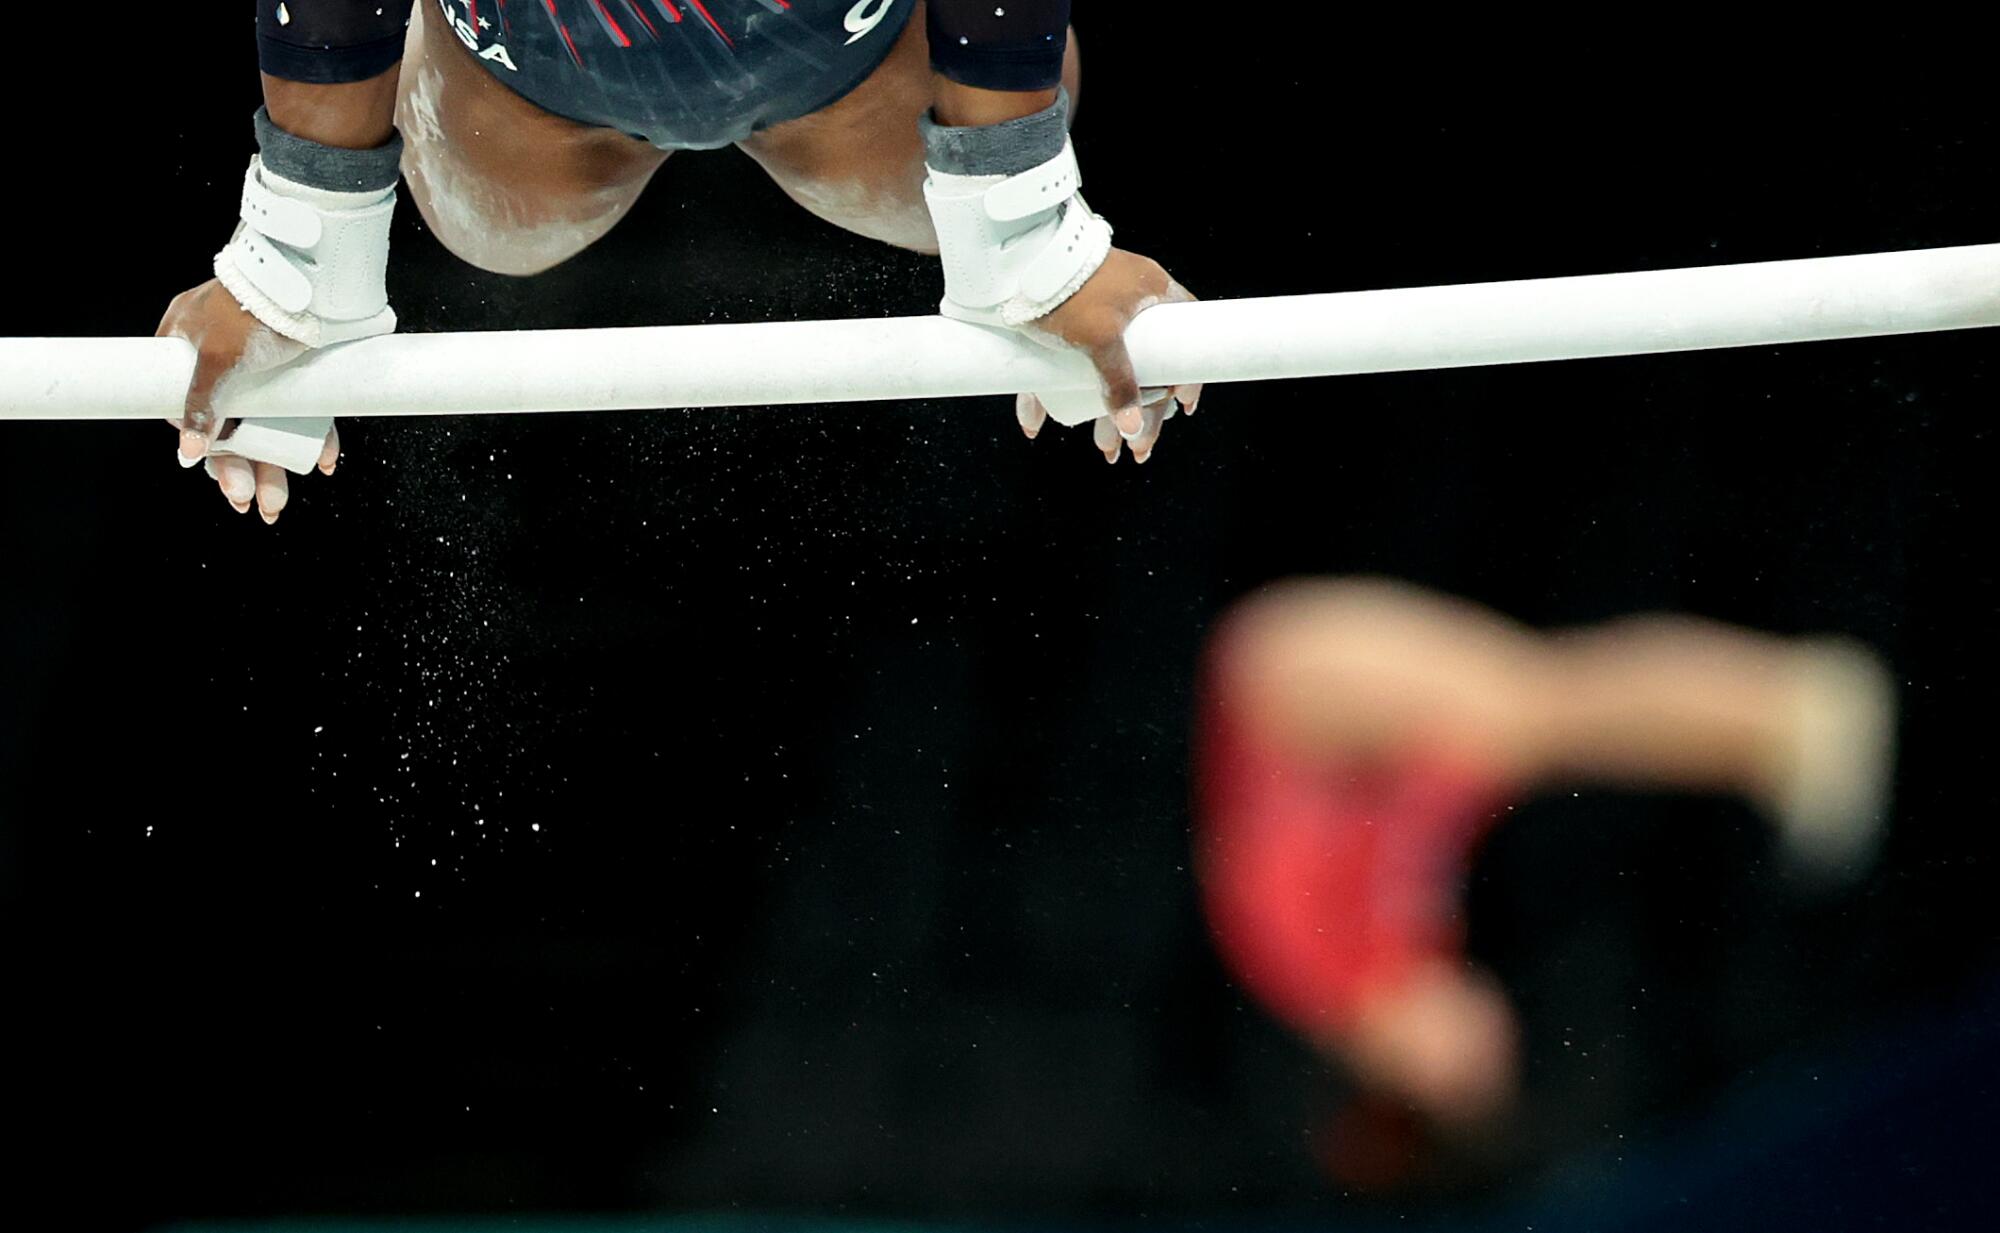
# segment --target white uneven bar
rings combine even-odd
[[[2000,325],[2000,243],[1975,246],[1659,271],[1160,306],[1138,317],[1127,338],[1142,384],[1243,381],[1515,363],[1861,337]],[[330,348],[279,372],[230,385],[217,407],[228,416],[289,417],[426,415],[837,402],[1093,390],[1096,377],[1082,356],[1050,349],[1007,332],[925,317],[610,329],[394,335]],[[192,365],[192,350],[181,340],[121,339],[0,339],[0,419],[94,420],[165,417],[179,412]]]

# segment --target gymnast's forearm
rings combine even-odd
[[[376,149],[392,137],[401,57],[411,0],[318,0],[312,3],[285,3],[280,0],[257,0],[258,54],[266,108],[271,121],[287,133],[326,146],[348,149]]]
[[[965,85],[936,74],[933,113],[939,124],[957,127],[976,127],[993,125],[1035,114],[1045,110],[1056,102],[1058,92],[1055,88],[1033,91],[993,91]]]
[[[393,67],[371,79],[352,83],[320,84],[289,81],[263,73],[264,104],[273,123],[290,134],[326,146],[350,149],[374,149],[387,143],[392,136],[399,68]]]

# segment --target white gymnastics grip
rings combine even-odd
[[[330,415],[310,418],[256,418],[239,420],[229,438],[211,443],[209,455],[231,455],[278,465],[290,472],[303,475],[316,467],[334,420]]]
[[[1490,365],[1900,334],[2000,325],[2000,244],[1736,265],[1508,282],[1161,305],[1138,316],[1126,337],[1142,387]],[[223,415],[268,419],[826,403],[1097,390],[1098,378],[1084,356],[1038,344],[1008,330],[931,317],[580,330],[388,335],[324,348],[280,369],[231,382],[215,406]],[[182,339],[0,339],[0,419],[136,419],[178,416],[193,366],[193,349]],[[1079,397],[1060,419],[1089,418],[1090,399]]]

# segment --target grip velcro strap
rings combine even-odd
[[[287,314],[303,313],[311,306],[313,287],[310,278],[265,236],[246,224],[237,233],[229,246],[235,257],[235,266],[247,280]]]
[[[246,174],[240,206],[240,217],[249,227],[265,236],[295,248],[308,249],[321,242],[323,229],[319,212],[304,202],[281,196],[263,185],[258,176],[258,166],[254,163]]]
[[[1097,269],[1109,253],[1110,226],[1089,210],[1078,196],[1067,207],[1059,225],[1046,244],[1021,273],[1019,281],[1020,295],[1030,301],[1060,303],[1074,293],[1083,280],[1076,276],[1087,265],[1084,278]]]
[[[1002,222],[1016,221],[1058,207],[1079,192],[1082,185],[1080,170],[1071,143],[1066,141],[1061,153],[1049,162],[1001,181],[986,192],[984,204],[989,217]]]

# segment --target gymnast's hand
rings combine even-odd
[[[1160,303],[1192,302],[1195,298],[1154,260],[1113,247],[1103,265],[1069,300],[1026,328],[1087,353],[1098,370],[1109,414],[1094,421],[1094,441],[1109,463],[1116,464],[1124,442],[1130,442],[1135,463],[1145,463],[1157,443],[1163,423],[1179,410],[1194,413],[1203,388],[1198,384],[1141,390],[1123,336],[1137,315]],[[1017,400],[1017,417],[1024,433],[1033,440],[1047,418],[1047,411],[1033,394],[1021,394]]]
[[[305,353],[305,346],[270,329],[242,307],[226,288],[213,279],[173,299],[155,336],[183,338],[194,346],[197,358],[182,417],[167,419],[180,430],[178,458],[184,468],[202,462],[229,504],[240,513],[247,512],[254,497],[265,524],[274,523],[289,499],[289,480],[283,467],[230,455],[208,456],[209,446],[233,433],[236,420],[217,422],[211,408],[217,392],[232,379],[282,366]],[[317,464],[321,473],[332,475],[339,453],[338,432],[330,430]]]

